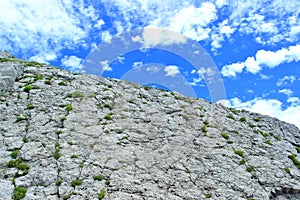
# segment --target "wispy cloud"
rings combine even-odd
[[[0,46],[16,54],[20,54],[28,56],[24,59],[32,58],[33,59],[43,60],[44,62],[51,61],[57,57],[62,49],[73,49],[81,46],[85,46],[85,39],[92,28],[100,28],[104,22],[100,20],[95,9],[92,5],[86,5],[84,0],[75,1],[71,0],[67,1],[53,0],[42,1],[36,0],[26,1],[28,0],[12,0],[10,1],[0,1],[0,27]],[[91,20],[97,22],[96,27],[91,27],[90,24]],[[50,56],[45,55],[45,52],[50,52],[56,56]]]
[[[62,64],[68,69],[72,71],[80,71],[82,68],[82,59],[77,57],[78,56],[64,56],[62,60]]]
[[[275,117],[283,121],[294,124],[298,127],[300,128],[299,114],[300,112],[300,101],[298,97],[289,97],[287,101],[289,105],[285,110],[283,107],[283,103],[276,99],[267,99],[257,98],[247,101],[243,102],[239,99],[238,98],[234,98],[229,100],[226,100],[226,105],[230,107],[239,108],[237,109],[242,109],[242,108],[250,111],[259,113]]]
[[[164,70],[166,72],[165,76],[168,76],[173,77],[180,73],[178,66],[172,65],[168,66],[166,66]]]
[[[284,76],[284,77],[278,80],[276,84],[278,86],[284,86],[288,85],[293,84],[296,79],[296,76]]]
[[[258,73],[263,67],[267,67],[272,68],[276,67],[283,63],[289,63],[294,61],[296,62],[300,60],[300,45],[294,45],[296,46],[291,46],[288,48],[283,48],[277,51],[273,51],[261,50],[257,51],[255,57],[251,56],[246,59],[245,61],[237,63],[230,64],[223,67],[221,72],[223,76],[235,76],[239,73],[242,73],[244,69],[247,72],[254,74]]]

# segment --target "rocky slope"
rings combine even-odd
[[[233,199],[300,199],[300,164],[296,157],[300,160],[300,133],[296,127],[273,118],[254,113],[230,109],[199,99],[186,98],[175,92],[162,91],[127,82],[88,75],[77,75],[53,67],[31,62],[20,61],[2,52],[0,58],[0,144],[0,199],[156,199]]]

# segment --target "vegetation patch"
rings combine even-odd
[[[72,180],[71,183],[72,186],[74,187],[82,185],[83,181],[78,179],[74,180]]]
[[[234,152],[236,154],[243,158],[244,156],[244,154],[243,150],[237,149],[235,149]]]
[[[296,155],[294,154],[292,154],[287,157],[290,158],[298,169],[300,169],[300,161],[296,159]]]
[[[15,188],[13,192],[12,199],[15,200],[20,200],[24,198],[25,198],[27,190],[25,187],[18,186],[16,187]]]
[[[246,122],[246,117],[241,117],[240,120],[242,122]]]
[[[221,135],[224,139],[228,140],[226,139],[229,139],[229,135],[225,133],[221,133]]]
[[[98,195],[98,199],[101,200],[105,197],[105,190],[103,189],[101,189]]]
[[[102,175],[96,175],[98,176],[94,176],[93,179],[99,181],[100,181],[104,180],[104,176]]]
[[[78,91],[75,91],[75,92],[67,94],[66,98],[83,98],[84,96],[84,94]]]

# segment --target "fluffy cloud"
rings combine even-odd
[[[236,108],[241,109],[245,109],[250,111],[259,113],[270,116],[275,117],[283,121],[294,124],[298,127],[300,128],[299,114],[300,112],[300,101],[298,97],[291,97],[286,101],[291,105],[285,109],[283,109],[283,103],[276,99],[267,99],[257,98],[244,102],[237,98],[234,98],[226,101],[225,105]]]
[[[277,67],[278,66],[283,63],[296,62],[300,60],[300,55],[299,51],[300,49],[300,45],[294,45],[296,46],[291,46],[288,48],[283,48],[277,51],[272,51],[260,50],[256,52],[255,59],[253,56],[249,57],[243,62],[235,63],[223,66],[222,70],[221,72],[223,76],[233,76],[233,77],[237,75],[237,73],[242,73],[244,69],[248,72],[255,74],[261,71],[262,67],[265,66],[271,68]]]
[[[72,0],[67,1],[53,0],[44,1],[36,0],[11,0],[9,1],[0,1],[0,27],[0,47],[17,54],[27,55],[26,60],[30,57],[45,61],[43,62],[51,61],[53,56],[49,57],[45,56],[45,52],[51,52],[57,56],[62,49],[71,49],[85,45],[85,40],[91,27],[90,25],[90,21],[98,21],[98,26],[104,23],[99,20],[96,11],[92,5],[86,5],[83,0],[76,1],[76,3]]]
[[[178,70],[178,66],[172,65],[165,67],[164,72],[165,70],[166,74],[165,76],[168,76],[173,77],[180,73],[179,68]]]
[[[283,86],[293,84],[296,79],[296,77],[294,76],[284,76],[284,77],[278,80],[276,84],[278,86]]]
[[[64,56],[63,60],[62,58],[62,63],[66,68],[71,70],[72,71],[80,71],[82,68],[82,59],[77,57],[78,56]]]

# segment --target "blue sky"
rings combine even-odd
[[[109,56],[116,56],[112,62],[101,62],[97,67],[102,69],[95,74],[106,76],[152,84],[161,85],[169,89],[173,89],[190,96],[196,96],[210,101],[219,100],[231,107],[242,108],[256,112],[273,116],[290,123],[300,126],[300,0],[248,0],[199,0],[100,0],[49,0],[45,1],[35,0],[0,0],[0,50],[7,50],[19,58],[38,61],[74,71],[86,71],[90,70],[85,64],[93,49],[104,43],[113,44],[117,35],[132,34],[135,29],[156,30],[143,38],[143,42],[150,41],[156,45],[146,48],[133,48],[133,42],[128,40],[133,49],[120,56],[116,50]],[[203,52],[198,55],[199,63],[206,51],[215,65],[211,68],[202,68],[191,65],[183,54],[174,54],[175,50],[182,48],[178,42],[173,49],[164,50],[155,48],[171,38],[183,39],[179,36],[184,37],[188,41],[193,41],[203,48]],[[211,83],[205,78],[210,73],[209,69],[216,73],[214,77],[221,78],[225,92],[225,96],[216,93],[212,88],[222,83]],[[159,36],[161,30],[168,30],[168,38]],[[183,47],[188,51],[194,48]],[[157,44],[155,38],[161,39]],[[116,44],[115,50],[120,47]],[[214,100],[213,94],[217,95]]]

